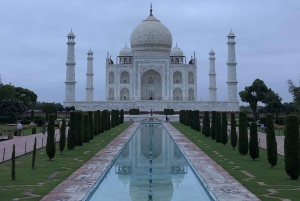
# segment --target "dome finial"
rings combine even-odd
[[[152,2],[150,5],[150,14],[152,17]]]
[[[176,43],[176,48],[177,46],[177,41]]]

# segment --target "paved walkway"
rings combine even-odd
[[[277,152],[278,154],[283,156],[284,154],[284,136],[276,136],[277,146]],[[265,149],[267,148],[266,141],[266,134],[264,133],[258,132],[259,144],[261,148]]]
[[[38,133],[39,134],[35,134],[26,136],[22,136],[20,137],[14,136],[14,138],[10,140],[2,141],[0,143],[0,160],[1,164],[3,162],[11,159],[12,150],[13,148],[13,144],[15,144],[15,147],[16,157],[23,155],[32,151],[33,151],[34,139],[36,136],[37,140],[37,149],[39,149],[46,146],[47,138],[47,132],[46,134]],[[55,136],[56,142],[59,141],[59,137],[60,137],[58,128],[55,131]],[[5,154],[4,152],[5,149]]]

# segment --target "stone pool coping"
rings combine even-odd
[[[135,122],[124,131],[114,140],[101,150],[86,163],[51,191],[51,192],[41,199],[41,201],[64,201],[68,200],[73,201],[78,201],[83,200],[97,182],[101,176],[110,166],[110,165],[119,152],[127,142],[141,123]],[[163,124],[189,160],[199,174],[206,183],[210,190],[218,200],[227,201],[240,201],[261,200],[247,189],[220,166],[210,158],[199,148],[195,145],[174,127],[169,123],[163,123]]]

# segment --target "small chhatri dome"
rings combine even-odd
[[[93,50],[92,52],[91,47],[88,52],[88,54],[93,54]]]
[[[133,56],[133,54],[130,48],[127,47],[127,44],[124,45],[126,46],[122,48],[119,53],[119,56]]]
[[[170,56],[179,56],[180,57],[184,56],[183,53],[183,51],[178,47],[177,46],[177,42],[176,45],[171,51]]]
[[[150,14],[150,15],[137,26],[133,31],[131,35],[130,42],[132,51],[144,50],[149,51],[170,51],[170,50],[172,46],[172,36],[170,32],[166,26],[164,25],[152,15],[152,7],[151,5]]]
[[[211,52],[210,50],[209,54],[215,54],[215,53],[211,47]]]
[[[232,28],[231,30],[228,34],[228,36],[234,36],[234,33],[232,32]]]
[[[72,28],[68,35],[68,37],[75,37],[74,33],[72,32]]]

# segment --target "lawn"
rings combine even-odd
[[[277,166],[271,168],[268,162],[266,150],[260,149],[260,157],[254,161],[250,157],[250,155],[240,155],[237,147],[233,150],[230,143],[230,138],[226,145],[213,141],[210,137],[208,138],[200,133],[193,130],[189,127],[179,123],[172,123],[175,127],[195,144],[210,157],[253,193],[259,197],[262,201],[277,200],[283,200],[283,198],[291,200],[300,200],[300,180],[292,181],[286,173],[284,169],[284,157],[278,155],[278,159]],[[253,175],[255,175],[252,179],[240,171],[244,170]],[[261,185],[257,182],[263,182]],[[275,192],[273,194],[269,191]],[[267,190],[272,189],[274,190]]]
[[[86,143],[82,146],[76,146],[74,150],[68,150],[66,146],[61,156],[58,146],[56,142],[56,154],[53,161],[49,161],[46,153],[45,152],[45,148],[38,150],[36,156],[36,167],[33,171],[31,168],[32,153],[16,158],[16,180],[11,180],[11,161],[0,164],[0,193],[1,197],[0,200],[11,200],[15,198],[20,198],[23,200],[28,200],[32,201],[39,200],[80,167],[109,143],[114,139],[128,127],[132,124],[131,123],[125,122],[118,126],[97,136],[88,143]]]

